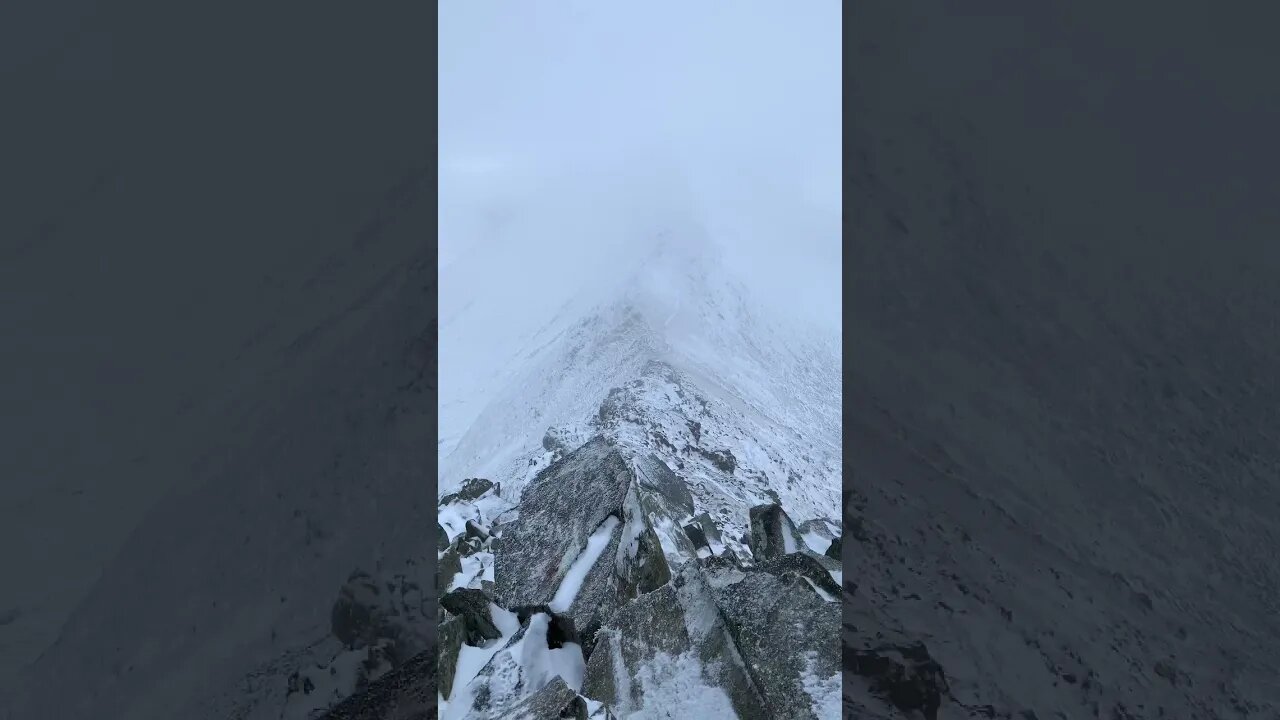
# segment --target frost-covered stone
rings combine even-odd
[[[449,613],[461,619],[464,623],[466,643],[474,645],[481,645],[487,640],[500,639],[501,633],[490,614],[490,598],[478,589],[459,588],[451,591],[440,598],[440,606]]]
[[[623,526],[619,523],[612,530],[609,541],[585,577],[572,603],[565,612],[573,619],[580,636],[582,645],[588,652],[593,644],[595,632],[604,621],[608,619],[623,599],[622,582],[617,573],[616,561],[623,534]]]
[[[464,619],[441,609],[445,616],[438,629],[438,665],[439,689],[442,696],[448,698],[451,692],[460,651],[467,634],[466,623]]]
[[[464,693],[454,695],[450,702],[465,703],[464,707],[450,708],[450,716],[469,720],[493,720],[510,717],[522,703],[559,679],[571,689],[581,687],[585,667],[581,647],[575,642],[571,624],[566,624],[549,613],[537,612],[529,616],[525,622],[489,660],[475,677],[468,682]],[[583,717],[586,713],[584,703],[581,707]]]
[[[832,578],[831,568],[822,561],[830,562],[829,558],[808,552],[796,552],[759,563],[755,569],[785,578],[803,578],[810,582],[820,597],[832,602],[838,602],[843,588]]]
[[[692,515],[695,508],[693,498],[687,484],[656,455],[648,454],[639,459],[636,464],[637,470],[636,476],[641,489],[650,497],[653,503],[677,519]]]
[[[625,495],[633,477],[628,465],[612,444],[602,438],[588,443],[545,470],[522,492],[519,518],[504,526],[495,548],[494,570],[497,600],[505,607],[549,604],[561,580],[585,545],[588,537],[611,514],[620,514]]]
[[[463,481],[462,487],[456,492],[446,495],[440,499],[439,505],[446,505],[455,502],[467,502],[476,500],[494,488],[494,483],[488,479],[480,478],[469,478]]]
[[[448,549],[439,557],[437,568],[437,596],[442,595],[448,591],[456,575],[462,571],[462,557],[456,543],[450,545]]]
[[[702,528],[698,523],[688,523],[683,528],[686,535],[700,553],[705,549],[707,553],[711,552],[710,545]]]
[[[614,709],[622,718],[643,709],[660,716],[756,720],[770,717],[761,713],[760,700],[745,669],[738,661],[730,639],[716,609],[710,589],[698,577],[691,565],[681,575],[681,587],[670,584],[627,603],[600,631],[587,664],[582,693]]]
[[[796,552],[803,546],[801,538],[794,525],[781,506],[776,503],[754,506],[749,510],[750,522],[750,532],[749,539],[751,552],[757,562]]]
[[[742,571],[740,581],[720,583],[714,590],[714,599],[735,646],[760,694],[769,717],[802,718],[816,720],[833,717],[839,704],[839,693],[828,692],[831,687],[839,688],[840,658],[841,604],[820,598],[803,576],[781,577],[755,569]]]
[[[514,720],[588,720],[589,715],[587,702],[567,685],[562,678],[556,677],[550,683],[534,694],[520,701],[505,711],[504,717]]]
[[[833,539],[825,552],[826,556],[837,561],[837,562],[841,560],[842,547],[842,536],[838,536]]]
[[[714,552],[718,546],[723,544],[722,535],[718,526],[715,521],[708,512],[702,512],[693,517],[690,524],[699,528],[705,540],[708,547]]]
[[[619,596],[624,600],[653,590],[668,582],[671,573],[661,539],[655,530],[646,511],[646,505],[641,499],[644,495],[635,487],[630,487],[628,491],[624,512],[625,521],[615,559],[615,572],[620,581]]]
[[[474,539],[481,543],[488,541],[490,535],[489,531],[473,520],[467,520],[465,524],[465,537]]]

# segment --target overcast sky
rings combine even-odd
[[[748,1],[636,2],[445,0],[439,6],[439,109],[442,410],[450,387],[465,388],[463,375],[510,350],[503,344],[539,325],[585,282],[603,283],[671,213],[696,219],[726,251],[727,263],[776,311],[803,316],[838,333],[840,312],[841,4],[836,0],[789,3]],[[467,343],[450,318],[466,318]]]

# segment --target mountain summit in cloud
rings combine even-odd
[[[550,703],[558,711],[577,704],[592,717],[836,718],[839,711],[839,628],[840,376],[836,339],[761,314],[747,287],[725,272],[715,244],[689,226],[659,234],[610,299],[597,303],[576,319],[553,323],[540,333],[441,465],[439,588],[447,612],[441,628],[441,718],[508,718],[528,704]],[[478,625],[494,631],[475,638],[464,630]]]

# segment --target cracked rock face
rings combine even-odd
[[[670,584],[636,599],[622,608],[601,631],[588,662],[582,693],[602,702],[623,716],[630,712],[659,710],[677,716],[706,710],[697,705],[697,694],[682,699],[671,689],[685,683],[710,694],[720,694],[719,703],[711,706],[727,714],[716,717],[766,718],[749,675],[733,655],[724,623],[717,617],[708,588],[689,585],[683,593]],[[672,706],[682,700],[690,703],[688,707]]]
[[[768,560],[796,551],[804,545],[799,533],[789,517],[777,502],[750,508],[750,547],[754,558],[758,561]]]
[[[457,673],[455,642],[469,653],[484,647],[490,658],[473,678],[450,678],[447,717],[469,720],[510,717],[517,712],[565,711],[580,717],[625,717],[636,712],[681,717],[820,720],[839,714],[839,617],[837,563],[799,544],[796,529],[780,506],[743,508],[746,522],[756,526],[764,559],[745,567],[734,553],[711,554],[710,542],[694,543],[682,524],[715,530],[709,514],[695,515],[696,503],[680,475],[653,454],[627,457],[614,445],[597,437],[551,464],[523,491],[518,518],[494,530],[477,521],[474,535],[494,536],[497,572],[496,608],[481,588],[456,589],[441,599],[446,612],[440,634],[450,640],[441,665]],[[560,583],[577,583],[577,592],[563,614],[552,611]],[[504,633],[493,612],[510,612],[519,629]],[[585,497],[616,501],[613,516]],[[534,583],[523,572],[553,579],[548,583]],[[563,687],[551,683],[555,676],[567,681]]]
[[[518,519],[504,526],[497,544],[494,563],[495,599],[506,607],[548,604],[565,574],[590,535],[611,514],[620,514],[626,492],[634,476],[617,450],[604,439],[597,439],[579,448],[543,472],[523,493]]]

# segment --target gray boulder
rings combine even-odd
[[[738,572],[742,579],[724,576],[714,589],[715,602],[736,648],[761,696],[766,716],[814,720],[838,716],[840,704],[840,659],[841,604],[822,599],[798,573],[777,575],[754,568]]]
[[[689,565],[670,583],[625,604],[597,634],[597,641],[588,659],[582,694],[614,709],[620,717],[644,708],[660,711],[672,717],[763,719],[770,716],[761,713],[761,700],[746,669],[737,661],[730,636],[715,607],[713,592],[694,565]],[[671,705],[686,700],[688,707]]]
[[[633,488],[622,532],[625,544],[618,552],[614,570],[619,578],[619,598],[624,600],[652,591],[668,582],[671,576],[671,570],[662,540],[651,523],[649,514],[644,511],[639,492]]]
[[[475,500],[496,487],[490,480],[479,478],[465,479],[459,491],[446,495],[440,499],[439,505],[443,506],[456,501],[470,502]]]
[[[653,503],[660,503],[660,507],[678,520],[693,514],[695,508],[692,495],[687,484],[659,458],[655,455],[650,454],[639,459],[636,464],[637,470],[637,480],[642,491],[651,496]]]
[[[594,439],[540,473],[522,493],[520,517],[503,527],[502,535],[496,542],[494,567],[496,596],[499,604],[509,607],[549,604],[562,579],[586,544],[587,539],[610,514],[619,515],[632,475],[624,460],[611,443],[603,439]]]
[[[465,620],[442,610],[445,619],[439,626],[438,674],[439,690],[443,697],[448,698],[451,692],[458,660],[467,632]]]
[[[756,563],[798,551],[805,546],[795,526],[778,503],[770,503],[750,508],[750,518],[749,545]]]
[[[501,633],[493,621],[490,610],[490,599],[482,590],[463,588],[459,588],[448,593],[441,597],[439,602],[442,609],[462,620],[465,631],[465,641],[469,644],[477,646],[482,645],[485,641],[501,638]]]
[[[825,553],[826,556],[835,560],[838,562],[842,560],[842,541],[841,536],[834,537]]]
[[[832,577],[830,567],[826,564],[830,559],[807,551],[789,554],[760,563],[756,566],[757,570],[775,575],[785,579],[794,578],[804,578],[822,593],[826,594],[828,601],[838,602],[842,590]]]
[[[442,595],[447,592],[452,581],[456,574],[462,571],[461,559],[462,555],[455,541],[439,559],[437,570],[437,596]]]
[[[710,545],[702,528],[699,524],[690,522],[683,527],[684,532],[689,539],[699,551],[705,548],[709,553],[711,550]]]
[[[658,577],[678,568],[689,561],[697,558],[697,547],[682,529],[681,521],[693,513],[694,507],[692,497],[687,484],[656,456],[649,455],[636,460],[636,481],[628,496],[624,518],[627,525],[623,533],[630,541],[625,549],[627,559],[637,561],[648,570],[634,569],[641,574],[650,576],[649,587],[655,587],[666,580]],[[647,563],[647,556],[655,551],[665,559],[661,565]],[[643,548],[636,543],[646,543]]]
[[[709,513],[704,512],[697,515],[691,520],[690,524],[699,528],[709,548],[714,545],[722,543],[722,535],[714,520]]]
[[[557,677],[550,683],[534,694],[520,701],[505,711],[504,717],[514,720],[588,720],[588,704],[560,678]]]
[[[474,521],[469,519],[465,522],[465,537],[477,539],[482,544],[488,540],[490,536],[489,531]]]
[[[495,540],[495,598],[508,608],[548,606],[568,571],[587,545],[587,540],[611,514],[623,519],[588,573],[567,611],[580,629],[585,647],[591,648],[595,632],[622,602],[662,586],[670,580],[673,562],[683,562],[696,557],[696,548],[680,530],[679,521],[693,512],[693,498],[685,482],[653,455],[637,460],[634,472],[609,441],[594,439],[543,471],[524,492],[519,518],[504,526],[501,537]]]
[[[618,574],[616,562],[624,528],[620,523],[614,530],[608,543],[600,557],[588,573],[575,599],[566,611],[576,625],[584,650],[589,651],[593,644],[595,631],[609,618],[625,596],[622,582]]]

